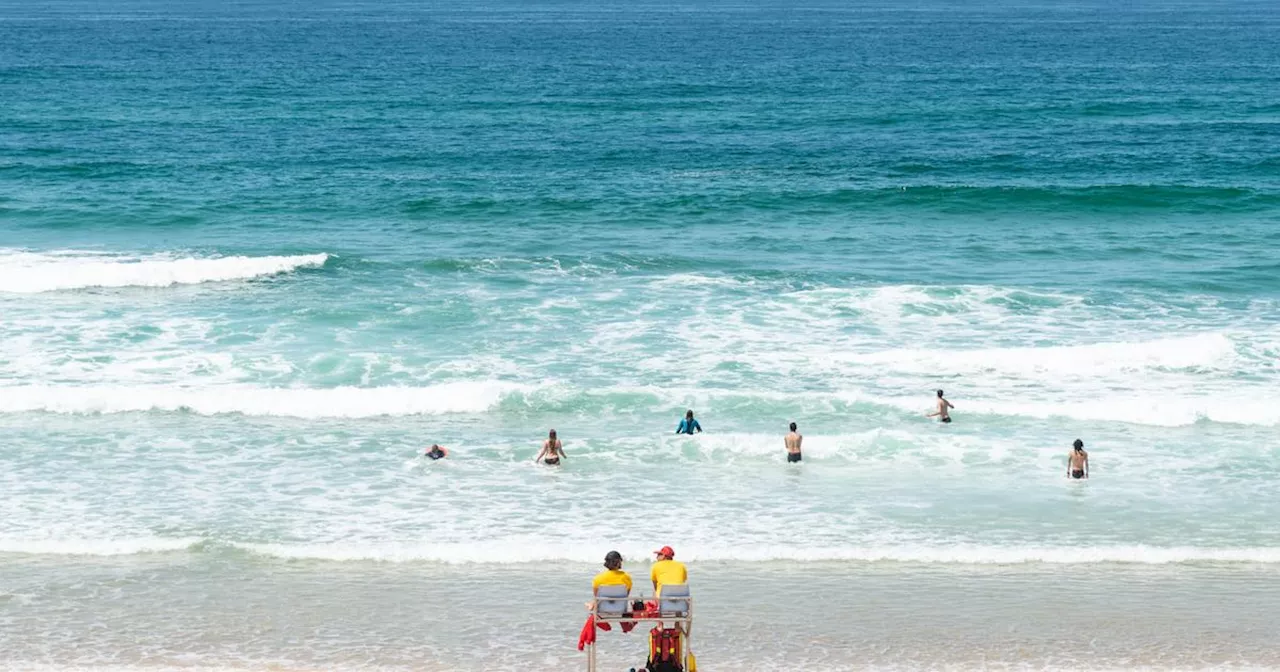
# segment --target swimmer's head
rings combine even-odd
[[[944,392],[941,388],[936,391],[938,398],[942,398],[944,396]]]
[[[1073,444],[1074,449],[1077,451],[1083,450],[1084,444],[1082,440],[1076,439]]]
[[[791,422],[789,426],[790,430],[790,431],[794,432],[797,431],[797,423],[793,422]]]
[[[694,415],[693,411],[691,409],[686,412],[686,416],[684,416],[688,419],[693,419]]]
[[[622,565],[622,557],[620,553],[616,551],[610,551],[605,555],[604,565],[607,569],[614,570],[620,569]]]
[[[556,430],[552,429],[549,432],[549,438],[552,439],[556,439],[557,435]]]

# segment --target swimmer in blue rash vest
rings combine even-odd
[[[700,433],[703,431],[698,421],[694,419],[694,414],[692,410],[688,410],[684,419],[682,419],[676,431],[677,434],[684,434],[693,435],[695,432]]]

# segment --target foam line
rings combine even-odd
[[[71,414],[89,414],[158,411],[182,411],[203,415],[235,414],[305,418],[341,417],[346,418],[480,412],[496,406],[505,395],[527,389],[514,383],[489,381],[447,383],[424,387],[389,387],[367,388],[345,387],[319,389],[267,388],[232,386],[193,388],[174,386],[52,386],[40,385],[0,387],[0,412],[23,412],[38,411]]]
[[[252,257],[240,256],[205,258],[177,258],[161,255],[138,258],[88,254],[8,252],[0,254],[0,292],[25,294],[90,288],[159,287],[256,278],[294,271],[303,268],[321,268],[329,258],[328,254]]]
[[[1189,563],[1280,563],[1280,548],[1259,547],[1237,548],[1159,547],[1141,545],[1087,547],[905,546],[818,548],[791,547],[776,544],[765,547],[737,548],[727,547],[681,548],[681,560],[700,561],[775,562],[904,563],[962,565],[1069,564],[1131,564],[1154,565]],[[595,563],[608,543],[578,546],[566,544],[543,545],[521,541],[427,544],[337,543],[333,544],[244,544],[239,547],[258,554],[287,559],[308,559],[332,561],[435,562],[450,564],[521,564],[553,561]],[[643,549],[623,549],[624,556],[637,559],[650,557]]]

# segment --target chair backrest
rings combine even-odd
[[[609,615],[621,614],[627,610],[629,591],[625,585],[605,585],[599,587],[596,593],[597,601],[597,613]]]
[[[660,589],[659,610],[663,612],[684,612],[689,610],[689,598],[691,595],[688,584],[671,584],[669,585],[663,584]],[[669,598],[684,598],[682,599],[667,599]]]

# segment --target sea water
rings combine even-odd
[[[696,650],[705,670],[1015,666],[1172,667],[1272,665],[1280,606],[1280,405],[1272,398],[1280,376],[1280,11],[1265,2],[1010,3],[626,3],[92,2],[0,3],[0,648],[7,668],[572,669],[590,579],[607,550],[620,550],[645,591],[649,552],[669,543],[689,565],[700,615]],[[643,663],[643,638],[608,638],[610,670]],[[1090,451],[1092,479],[1065,479],[1067,448],[1079,437]],[[568,453],[559,469],[531,462],[552,427]],[[793,421],[805,437],[803,464],[787,466],[781,438]],[[956,406],[950,426],[926,419],[940,387]],[[707,431],[691,438],[672,433],[688,408]],[[431,442],[451,449],[441,463],[419,458]]]

